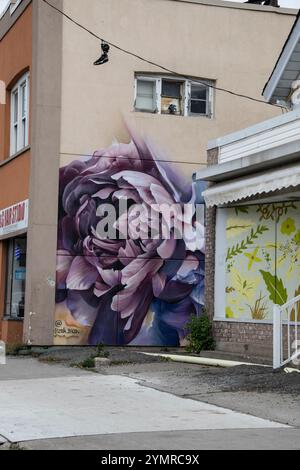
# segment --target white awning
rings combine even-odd
[[[203,194],[206,204],[209,207],[222,205],[238,201],[260,194],[273,192],[282,189],[300,185],[300,165],[299,164],[280,169],[275,171],[267,171],[263,174],[252,177],[247,177],[236,179],[224,184],[217,184],[204,191]]]

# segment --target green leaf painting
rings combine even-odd
[[[241,213],[248,214],[249,210],[248,206],[237,206],[236,208],[235,206],[235,211],[236,215],[240,215],[238,214]]]
[[[268,291],[270,295],[270,300],[274,302],[274,304],[283,305],[287,302],[288,298],[287,290],[284,286],[282,279],[279,279],[276,275],[272,275],[271,273],[266,271],[260,270],[261,275],[262,275]]]
[[[248,235],[246,239],[232,247],[228,249],[226,260],[227,262],[236,256],[243,253],[243,251],[247,250],[250,246],[254,244],[254,241],[258,239],[259,235],[261,235],[265,232],[269,230],[269,228],[265,226],[261,225],[257,225],[259,226],[255,229],[257,230],[251,229],[249,236]]]
[[[300,201],[286,202],[282,201],[268,204],[248,204],[244,206],[226,208],[226,221],[224,221],[224,232],[226,239],[226,243],[222,242],[222,262],[225,257],[225,302],[224,315],[227,319],[258,322],[272,320],[274,304],[283,305],[289,300],[300,294]],[[291,320],[300,322],[300,303],[290,310]]]
[[[296,204],[292,202],[289,203],[285,202],[284,203],[262,204],[258,205],[257,212],[260,216],[260,221],[265,220],[265,221],[270,220],[274,221],[277,223],[279,222],[282,216],[286,215],[292,210],[298,210],[298,208]]]

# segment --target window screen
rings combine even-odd
[[[136,109],[145,111],[154,112],[156,108],[155,101],[156,92],[155,94],[156,87],[156,83],[153,81],[137,80],[137,88],[136,103],[135,105]]]

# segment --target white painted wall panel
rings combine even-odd
[[[256,134],[237,141],[220,147],[219,158],[219,163],[222,163],[230,161],[243,157],[249,156],[295,141],[300,140],[300,119],[282,125]]]

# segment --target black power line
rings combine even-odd
[[[191,80],[194,82],[213,89],[219,91],[241,98],[271,106],[280,108],[285,110],[285,107],[277,104],[269,103],[263,100],[239,93],[220,87],[218,87],[187,75],[181,74],[155,62],[149,60],[137,54],[125,49],[118,45],[111,42],[106,39],[102,38],[92,31],[86,27],[52,4],[47,0],[41,0],[46,4],[81,29],[85,31],[100,41],[104,42],[108,44],[112,47],[143,62],[161,69],[162,70],[173,75],[187,80]]]

